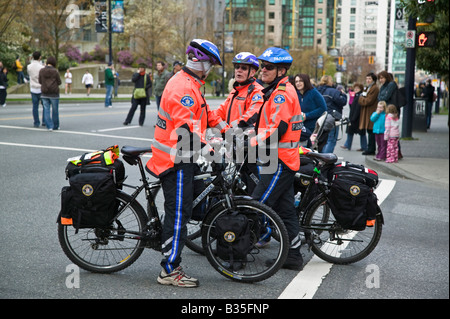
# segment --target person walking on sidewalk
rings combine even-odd
[[[109,62],[107,67],[105,70],[105,86],[106,90],[105,103],[105,107],[108,108],[112,108],[112,98],[114,86],[114,74],[112,62]]]
[[[62,82],[58,71],[56,68],[56,60],[53,56],[49,56],[47,60],[47,65],[39,71],[39,82],[41,86],[42,93],[41,98],[43,102],[44,108],[44,120],[48,130],[50,131],[59,129],[59,86]],[[52,115],[50,115],[50,106],[52,109]]]
[[[428,79],[424,88],[421,94],[421,97],[425,99],[426,106],[425,110],[426,116],[427,129],[430,129],[432,113],[432,108],[434,100],[434,94],[435,89],[433,85],[432,87],[431,81],[432,83],[431,79]]]
[[[139,126],[143,126],[145,120],[149,89],[151,88],[152,84],[150,76],[145,72],[146,64],[140,64],[139,67],[138,72],[134,73],[132,77],[132,81],[135,85],[131,101],[132,105],[124,122],[123,121],[123,125],[127,125],[131,123],[132,120],[138,105],[140,106]]]
[[[377,110],[371,115],[370,120],[374,122],[373,131],[377,145],[378,150],[374,160],[378,161],[382,161],[386,160],[386,151],[387,143],[384,138],[385,128],[385,119],[386,105],[385,101],[379,101],[377,106]]]
[[[93,86],[94,82],[94,79],[92,75],[89,71],[90,70],[86,70],[86,71],[82,78],[82,84],[86,84],[85,85],[87,92],[87,96],[91,95],[90,94],[90,91]]]
[[[24,79],[23,66],[21,62],[18,54],[14,63],[16,72],[17,72],[17,84],[23,84],[25,77]]]
[[[8,71],[6,67],[2,67],[1,62],[0,63],[0,107],[6,107],[6,102],[7,92],[8,82],[7,75]]]
[[[396,106],[392,104],[387,106],[385,122],[385,129],[384,138],[387,142],[386,163],[398,163],[398,142],[400,135],[399,128],[399,124],[398,111]]]
[[[64,76],[65,80],[65,94],[72,94],[72,73],[70,72],[70,68],[68,68]]]

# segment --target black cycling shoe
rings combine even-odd
[[[293,270],[300,271],[302,270],[304,266],[303,262],[303,258],[298,256],[288,256],[285,262],[282,267],[284,269],[288,269]],[[275,263],[275,259],[270,259],[265,262],[267,268]]]

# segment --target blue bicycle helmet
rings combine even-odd
[[[239,53],[233,58],[232,63],[235,64],[244,64],[249,65],[253,67],[257,70],[259,69],[259,62],[256,56],[253,54],[249,52],[243,52]]]
[[[211,42],[207,40],[199,39],[195,39],[190,42],[190,44],[187,49],[186,54],[192,54],[193,59],[200,61],[209,61],[213,64],[217,64],[222,65],[222,60],[221,62],[219,51],[216,45]]]
[[[293,59],[291,55],[285,50],[277,47],[270,47],[264,51],[262,55],[258,57],[259,60],[268,62],[270,63],[282,65],[284,67],[289,68],[293,61]]]

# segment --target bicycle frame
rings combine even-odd
[[[123,158],[131,165],[138,165],[141,177],[142,185],[139,186],[135,186],[123,183],[123,186],[135,189],[135,191],[130,195],[130,201],[120,209],[117,215],[119,216],[121,212],[127,208],[131,203],[135,201],[139,194],[145,189],[147,205],[147,211],[148,221],[143,234],[137,234],[145,237],[146,233],[150,230],[155,223],[157,228],[159,228],[161,219],[155,203],[156,196],[162,185],[161,184],[160,180],[149,182],[146,175],[142,161],[140,156],[132,156],[123,154]],[[218,204],[225,201],[228,208],[234,209],[234,201],[233,201],[231,188],[226,187],[224,178],[222,175],[220,170],[213,170],[213,172],[200,174],[195,176],[193,180],[207,179],[211,179],[209,185],[193,200],[193,208],[197,206],[200,202],[218,188],[225,198],[215,204]],[[238,196],[235,198],[242,198],[242,196]]]

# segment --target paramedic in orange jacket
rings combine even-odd
[[[299,221],[294,206],[294,191],[293,187],[294,177],[300,166],[299,151],[299,145],[301,130],[303,125],[300,106],[295,89],[288,80],[286,74],[292,62],[292,57],[284,49],[270,47],[257,59],[261,60],[261,69],[262,81],[269,85],[263,91],[265,101],[260,110],[256,125],[257,135],[251,138],[250,145],[254,146],[258,145],[258,159],[262,164],[257,163],[260,171],[260,180],[252,195],[253,198],[270,206],[280,215],[288,231],[290,243],[290,247],[288,257],[283,267],[288,269],[301,270],[303,266],[303,260],[300,252],[301,240],[299,233]],[[258,244],[263,247],[270,239],[270,229],[266,229]],[[264,156],[267,151],[277,152],[277,157],[270,156],[270,161],[265,160]]]
[[[157,280],[160,284],[184,287],[198,287],[198,280],[185,274],[180,265],[182,252],[187,234],[186,224],[191,219],[193,211],[192,206],[194,195],[202,185],[202,181],[194,183],[194,175],[199,169],[196,161],[199,153],[208,156],[213,156],[213,150],[206,142],[204,136],[207,127],[215,127],[224,133],[229,127],[221,118],[211,112],[200,90],[210,70],[217,64],[222,65],[217,47],[209,41],[198,39],[194,39],[187,48],[188,61],[185,67],[169,80],[162,95],[152,146],[153,157],[147,162],[146,169],[153,175],[160,178],[165,199],[165,214],[162,237],[162,248],[163,258],[161,262],[162,270]]]
[[[250,130],[254,130],[254,125],[258,116],[258,112],[263,103],[263,96],[262,92],[263,88],[260,84],[256,82],[255,74],[259,68],[259,62],[256,56],[249,52],[240,52],[231,60],[234,66],[235,80],[232,90],[225,101],[214,113],[219,116],[233,128],[237,134]],[[248,194],[252,193],[258,181],[258,175],[257,168],[255,163],[247,163],[241,170],[241,176],[247,188],[246,190]]]

